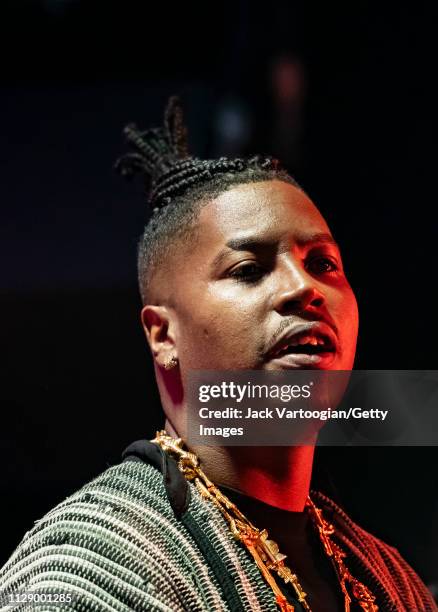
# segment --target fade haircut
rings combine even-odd
[[[271,157],[254,156],[246,158],[235,158],[201,159],[188,154],[187,133],[178,99],[175,95],[169,99],[164,116],[164,123],[162,127],[140,131],[134,123],[123,128],[126,139],[135,152],[126,154],[117,160],[115,167],[123,176],[130,178],[139,173],[143,177],[149,212],[146,226],[138,244],[138,281],[143,304],[151,303],[151,281],[163,261],[170,256],[171,247],[181,240],[188,241],[193,238],[197,218],[201,207],[233,186],[250,183],[278,179],[301,189],[297,182],[282,168],[277,160]]]

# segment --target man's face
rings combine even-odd
[[[193,369],[215,370],[312,368],[338,370],[349,370],[353,366],[358,328],[358,313],[355,297],[343,271],[340,253],[321,214],[304,193],[290,184],[275,180],[235,186],[203,207],[200,212],[196,242],[178,259],[172,282],[172,298],[176,348],[182,375]]]

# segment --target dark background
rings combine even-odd
[[[395,6],[369,3],[278,2],[261,5],[247,1],[166,4],[123,1],[55,0],[28,2],[3,2],[0,9],[1,83],[1,179],[0,292],[2,300],[2,408],[1,451],[2,528],[0,558],[5,561],[32,522],[87,480],[118,460],[122,449],[134,439],[152,436],[161,421],[152,368],[139,322],[140,302],[136,286],[136,242],[146,218],[141,184],[126,185],[112,170],[113,161],[125,150],[120,130],[129,120],[145,127],[159,124],[168,95],[179,92],[185,105],[192,152],[202,156],[259,152],[279,155],[325,214],[342,248],[349,278],[357,294],[361,315],[357,368],[428,369],[436,368],[436,270],[435,101],[436,50],[431,9],[421,3]],[[315,482],[342,504],[361,525],[398,547],[428,582],[438,581],[436,546],[438,542],[436,448],[318,449]]]

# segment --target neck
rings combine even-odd
[[[309,492],[314,452],[314,446],[297,446],[295,447],[200,447],[195,449],[205,472],[212,481],[219,486],[224,485],[272,506],[288,511],[303,512]]]
[[[202,469],[211,481],[218,486],[226,486],[265,503],[283,510],[294,512],[303,512],[309,492],[314,453],[314,445],[306,446],[280,447],[220,447],[198,446],[189,448],[199,457]],[[170,436],[177,434],[167,421],[166,428]]]

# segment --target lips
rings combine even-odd
[[[339,348],[337,338],[331,327],[325,323],[321,322],[311,322],[298,324],[286,330],[277,340],[274,346],[270,348],[266,356],[266,360],[275,363],[277,367],[293,368],[310,367],[327,368],[333,361]]]

